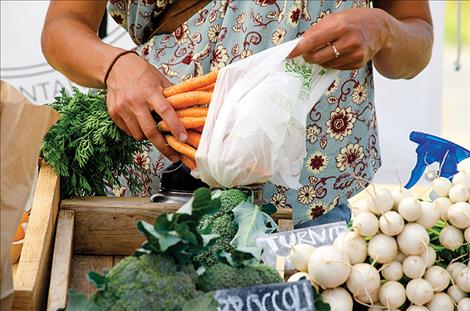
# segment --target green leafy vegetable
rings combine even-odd
[[[128,186],[132,194],[139,193],[142,186],[134,174],[130,174],[130,169],[136,171],[143,170],[134,161],[134,155],[145,147],[149,149],[150,143],[146,141],[138,142],[120,130],[108,115],[105,96],[103,92],[85,94],[74,88],[72,96],[68,96],[64,89],[51,105],[59,114],[61,119],[50,129],[43,142],[41,152],[42,158],[53,167],[61,179],[61,193],[63,198],[88,195],[105,195],[105,189],[119,184],[118,177],[123,176],[129,179]]]
[[[256,237],[277,231],[277,225],[273,219],[267,214],[263,212],[259,206],[251,204],[247,202],[243,202],[235,208],[233,210],[235,221],[238,225],[238,231],[231,244],[236,250],[243,252],[252,254],[256,258],[260,258],[261,254],[262,248],[256,245],[255,240]]]

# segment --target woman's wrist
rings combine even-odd
[[[104,76],[103,81],[104,86],[107,90],[108,86],[108,82],[107,84],[110,75],[119,60],[127,55],[131,55],[132,54],[138,56],[138,53],[132,50],[123,50],[116,55],[110,63]]]
[[[108,69],[108,73],[105,77],[107,81],[103,81],[105,88],[112,88],[120,83],[120,77],[124,76],[129,75],[129,70],[132,70],[132,67],[136,67],[135,64],[136,59],[133,58],[138,58],[137,61],[141,60],[137,53],[133,52],[129,53],[126,53],[116,58],[113,64]],[[138,68],[134,68],[134,73]]]
[[[392,24],[396,21],[392,16],[385,11],[381,9],[377,8],[373,8],[374,14],[379,21],[380,19],[381,42],[382,40],[381,46],[378,52],[383,52],[387,51],[391,49],[393,45],[393,28]]]

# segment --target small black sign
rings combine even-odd
[[[298,281],[300,282],[280,283],[233,289],[225,289],[216,291],[215,298],[219,304],[219,311],[315,311],[313,296],[312,285],[307,281]]]

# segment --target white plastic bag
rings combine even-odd
[[[315,103],[337,76],[338,71],[325,69],[319,66],[306,63],[301,56],[295,59],[285,59],[301,39],[297,39],[272,48],[228,66],[220,70],[210,105],[206,122],[196,156],[197,169],[192,173],[212,187],[232,187],[269,182],[295,189],[300,188],[299,179],[306,154],[305,128],[307,115]]]

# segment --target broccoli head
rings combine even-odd
[[[217,234],[219,236],[207,250],[197,255],[194,260],[199,265],[209,267],[217,263],[217,254],[224,252],[230,253],[234,248],[230,244],[236,234],[238,229],[234,221],[234,216],[231,211],[242,202],[246,200],[246,195],[241,191],[237,189],[224,190],[219,197],[221,202],[220,210],[215,214],[205,216],[198,227],[199,232],[207,234]]]
[[[246,196],[241,190],[237,189],[230,189],[222,192],[220,196],[221,205],[220,210],[222,213],[226,213],[230,211],[234,208],[236,207],[242,202],[246,200]]]
[[[208,268],[199,278],[197,282],[197,288],[205,292],[227,288],[235,288],[246,287],[265,284],[278,283],[284,282],[283,280],[276,270],[268,266],[263,264],[238,268],[222,263],[218,263]]]
[[[171,256],[150,254],[137,257],[128,257],[124,259],[108,272],[106,286],[105,290],[98,291],[93,295],[92,300],[99,310],[120,310],[124,311],[143,310],[180,310],[183,305],[197,294],[195,283],[197,275],[192,265],[178,267]]]

